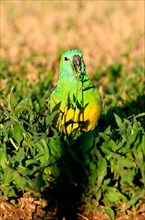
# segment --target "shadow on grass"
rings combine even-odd
[[[87,164],[85,155],[82,151],[82,144],[85,140],[87,135],[87,140],[91,141],[91,145],[88,146],[92,149],[92,142],[94,138],[92,132],[86,132],[88,133],[83,133],[74,141],[69,142],[62,140],[63,144],[62,148],[63,148],[62,154],[61,158],[58,163],[59,171],[59,175],[51,185],[51,187],[45,191],[43,195],[45,199],[47,199],[48,203],[48,207],[46,207],[46,212],[56,210],[56,219],[61,220],[64,218],[67,220],[76,220],[78,216],[77,215],[77,209],[82,205],[82,201],[81,198],[88,186]]]
[[[95,132],[95,136],[93,132],[89,132],[83,133],[74,141],[67,142],[62,136],[62,144],[63,142],[62,151],[62,156],[58,164],[59,171],[59,175],[51,185],[52,186],[43,193],[43,197],[48,201],[48,205],[45,210],[47,212],[56,210],[56,214],[55,219],[62,220],[62,219],[69,220],[74,220],[78,219],[77,213],[78,211],[78,207],[82,207],[82,197],[85,193],[87,188],[89,187],[88,183],[89,177],[89,167],[92,160],[89,156],[89,151],[96,147],[94,143],[95,138],[98,134],[98,132],[103,132],[110,124],[112,129],[116,129],[117,125],[114,116],[115,113],[122,119],[130,117],[134,115],[138,115],[144,111],[145,95],[141,95],[143,96],[139,96],[136,102],[128,103],[124,106],[115,107],[108,109],[107,113],[101,117],[101,118]],[[141,123],[145,129],[145,123],[142,117],[138,119]]]

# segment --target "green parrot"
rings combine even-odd
[[[87,75],[85,69],[85,65],[83,59],[83,55],[81,51],[77,49],[72,49],[74,50],[69,50],[64,53],[61,58],[60,63],[60,68],[59,77],[57,85],[51,94],[48,105],[49,105],[49,113],[56,111],[56,115],[53,123],[56,128],[65,133],[69,134],[75,129],[81,131],[86,131],[93,130],[97,124],[97,122],[101,114],[102,107],[102,103],[100,95],[98,89],[96,89],[91,81]]]

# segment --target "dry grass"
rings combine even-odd
[[[56,218],[56,213],[51,211],[46,214],[44,210],[42,209],[44,208],[46,204],[42,201],[43,202],[38,202],[33,199],[26,194],[25,193],[24,197],[19,199],[19,202],[17,207],[9,204],[5,202],[1,202],[0,205],[0,220],[33,220],[31,219],[36,220],[41,219],[37,216],[44,216],[45,214],[45,220],[55,220]],[[101,211],[87,211],[79,210],[77,214],[78,216],[78,220],[108,220],[110,219],[105,212]],[[120,213],[116,216],[115,220],[144,220],[145,218],[145,211],[144,213],[145,208],[143,205],[138,211],[133,213],[128,211],[125,215],[125,213]]]
[[[46,54],[46,56],[40,56],[39,60],[42,64],[46,64],[48,69],[53,69],[56,73],[58,57],[62,50],[66,50],[72,48],[78,48],[83,51],[88,73],[93,72],[100,65],[110,65],[113,61],[121,58],[123,54],[128,54],[132,61],[136,58],[143,61],[144,27],[144,1],[140,0],[136,1],[133,0],[129,1],[63,1],[36,1],[34,5],[34,1],[19,1],[1,1],[1,58],[20,62],[27,56],[34,54]],[[37,74],[37,70],[33,64],[28,67],[28,72]]]

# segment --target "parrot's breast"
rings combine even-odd
[[[60,103],[57,115],[54,124],[58,129],[68,133],[69,135],[74,129],[78,129],[80,131],[86,131],[93,130],[95,127],[100,116],[101,112],[101,101],[96,97],[95,92],[95,91],[90,92],[85,90],[84,95],[81,90],[77,95],[77,99],[75,95],[70,93],[70,96],[62,98],[61,100],[61,98],[57,96],[57,100],[55,96],[54,95],[53,104],[54,108],[58,103]],[[58,101],[62,100],[61,101],[61,102]]]

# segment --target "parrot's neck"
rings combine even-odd
[[[78,89],[78,91],[85,90],[89,88],[94,88],[93,84],[92,83],[89,79],[87,75],[85,74],[81,75],[83,76],[82,79],[76,79],[74,75],[68,75],[64,77],[61,77],[59,78],[57,86],[60,91],[65,94],[70,93],[73,91],[77,91]]]

